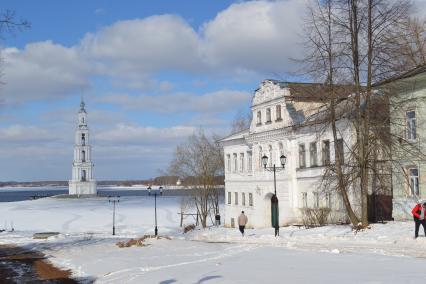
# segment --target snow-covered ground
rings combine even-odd
[[[0,203],[0,229],[4,221],[8,230],[13,221],[15,232],[0,232],[0,244],[16,244],[46,252],[52,262],[62,267],[72,269],[74,276],[93,277],[100,283],[313,283],[417,283],[426,277],[426,238],[413,239],[413,224],[409,222],[391,222],[387,224],[373,224],[371,228],[355,234],[348,226],[329,226],[307,230],[296,227],[281,228],[280,237],[274,238],[272,229],[246,230],[246,236],[241,237],[238,230],[212,227],[204,230],[199,229],[184,235],[179,227],[180,197],[157,197],[159,234],[172,239],[149,239],[145,247],[118,248],[115,243],[148,234],[152,234],[154,227],[154,197],[122,197],[116,209],[116,236],[112,236],[112,206],[106,198],[76,199],[62,199],[48,198],[31,201]],[[61,234],[46,240],[32,240],[33,232],[57,231]],[[185,223],[194,223],[190,218]]]

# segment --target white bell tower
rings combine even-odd
[[[83,100],[81,100],[79,113],[78,114],[78,127],[75,134],[74,157],[72,165],[72,178],[69,182],[69,195],[97,195],[96,182],[93,176],[93,164],[91,160],[91,148],[89,142],[89,130],[87,126],[87,114],[85,108],[85,104]]]

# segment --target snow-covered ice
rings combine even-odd
[[[274,238],[272,229],[246,230],[246,236],[242,238],[237,229],[211,227],[205,230],[199,229],[184,235],[179,227],[180,197],[157,197],[159,234],[172,239],[149,239],[146,247],[117,248],[116,242],[154,233],[154,197],[123,197],[117,206],[116,225],[117,235],[112,237],[112,207],[107,198],[75,199],[62,199],[48,198],[31,201],[0,203],[0,229],[5,222],[8,230],[12,221],[16,231],[0,233],[0,244],[16,244],[39,250],[48,255],[53,263],[62,267],[72,269],[74,275],[79,277],[92,276],[99,283],[313,283],[416,283],[425,277],[426,237],[413,240],[413,224],[409,222],[391,222],[387,224],[373,224],[370,228],[355,234],[348,226],[333,225],[312,229],[293,227],[280,228],[280,237]],[[33,240],[32,233],[57,230],[60,234],[45,240]],[[188,217],[186,224],[193,223]]]

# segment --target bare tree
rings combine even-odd
[[[247,111],[239,110],[236,114],[233,121],[232,122],[231,134],[239,132],[245,130],[249,128],[252,120],[252,114],[250,110]]]
[[[211,212],[211,208],[216,208],[213,210],[218,210],[219,202],[219,194],[217,190],[217,177],[223,174],[223,156],[220,148],[214,139],[207,137],[203,130],[200,129],[187,139],[187,141],[176,147],[173,159],[170,165],[170,172],[175,175],[182,177],[185,185],[192,189],[191,191],[195,206],[200,217],[202,226],[207,227],[207,218]]]
[[[375,151],[381,146],[387,146],[381,138],[385,138],[383,131],[388,125],[387,112],[382,112],[383,116],[371,116],[374,111],[373,87],[375,83],[397,72],[393,58],[397,49],[401,50],[401,42],[396,39],[407,26],[407,22],[410,5],[410,1],[360,0],[334,0],[322,1],[318,0],[315,6],[311,7],[307,23],[309,31],[307,38],[309,43],[306,64],[308,72],[314,78],[322,78],[328,91],[327,107],[335,144],[336,163],[335,168],[339,192],[341,193],[347,210],[351,209],[345,198],[344,192],[350,187],[359,189],[361,216],[357,217],[349,210],[348,214],[353,226],[359,219],[365,227],[368,223],[368,197],[370,182],[370,174],[377,166],[377,159],[382,159],[385,151]],[[335,111],[339,107],[337,90],[342,90],[336,86],[348,86],[343,90],[347,92],[347,100],[350,107],[349,111],[352,115],[350,119],[356,135],[355,142],[349,145],[350,150],[349,159],[345,160],[344,167],[337,147],[335,122],[343,118]]]
[[[306,70],[314,79],[324,81],[324,104],[320,110],[324,107],[327,111],[327,116],[325,120],[318,121],[318,123],[324,124],[325,128],[331,127],[333,135],[334,145],[334,149],[336,160],[334,165],[329,168],[324,175],[325,179],[323,185],[330,186],[335,185],[335,188],[342,198],[351,223],[355,226],[360,222],[354,212],[348,196],[348,184],[345,180],[345,175],[343,167],[343,158],[338,148],[337,122],[341,117],[336,117],[336,105],[341,95],[348,91],[348,88],[334,87],[344,79],[336,75],[341,67],[341,62],[343,54],[339,39],[334,37],[338,27],[334,22],[333,4],[332,0],[328,0],[321,2],[319,1],[313,6],[308,7],[308,18],[305,23],[305,31],[307,38],[305,45],[307,48],[307,53],[304,61]]]

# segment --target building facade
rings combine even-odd
[[[91,160],[91,149],[89,137],[89,130],[87,124],[87,113],[85,109],[85,104],[82,100],[78,114],[78,126],[75,133],[74,153],[74,157],[72,165],[72,178],[69,182],[69,194],[78,196],[83,195],[97,195],[96,182],[93,175],[93,164]]]
[[[346,221],[345,209],[340,196],[335,192],[329,192],[322,187],[324,172],[329,164],[334,162],[334,141],[330,127],[323,124],[307,123],[313,117],[318,114],[318,109],[321,105],[320,97],[316,97],[310,92],[303,92],[312,86],[311,84],[291,83],[269,80],[265,80],[255,92],[251,108],[253,118],[249,129],[236,133],[219,141],[224,149],[225,173],[225,226],[230,227],[236,226],[237,218],[241,211],[245,212],[248,217],[248,227],[271,227],[271,199],[274,194],[273,173],[263,168],[262,161],[262,156],[266,155],[268,159],[268,166],[282,167],[280,163],[280,156],[284,154],[287,158],[285,168],[276,172],[276,187],[278,202],[280,226],[302,222],[301,209],[327,207],[331,209],[331,215],[334,221]],[[346,119],[340,119],[337,125],[339,134],[338,144],[344,157],[348,147],[354,139],[352,129]]]
[[[422,66],[414,69],[398,77],[390,80],[381,86],[382,89],[390,93],[390,125],[392,136],[396,138],[392,146],[393,163],[392,172],[393,202],[393,216],[395,220],[412,220],[411,209],[419,200],[426,199],[426,123],[426,67]]]

